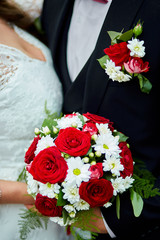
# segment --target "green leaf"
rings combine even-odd
[[[65,226],[66,223],[68,218],[68,214],[66,210],[64,208],[62,212],[63,222]]]
[[[64,206],[68,203],[67,202],[64,198],[63,200],[63,195],[64,195],[62,191],[62,190],[61,188],[58,195],[57,206]]]
[[[29,233],[34,230],[38,228],[43,228],[47,229],[48,217],[46,217],[38,213],[34,210],[34,207],[30,209],[24,209],[20,210],[23,211],[18,215],[20,215],[20,219],[18,220],[19,230],[19,235],[20,233],[19,239],[22,240],[26,240],[28,236]]]
[[[126,42],[132,38],[133,34],[133,30],[132,29],[128,31],[120,35],[122,36],[118,37],[118,40],[125,42]]]
[[[26,171],[26,167],[24,167],[22,171],[19,175],[17,181],[22,182],[28,183],[27,182],[27,178]]]
[[[86,155],[89,155],[92,151],[92,147],[90,147],[90,148]]]
[[[115,136],[119,136],[119,142],[126,142],[128,138],[128,137],[123,134],[123,133],[116,131],[117,132],[113,132],[114,137]]]
[[[118,194],[116,197],[116,208],[117,218],[120,219],[120,198]]]
[[[42,28],[41,22],[39,17],[34,20],[34,25],[37,30],[40,34],[44,34],[44,32]]]
[[[43,127],[49,126],[48,127],[52,132],[53,130],[53,126],[57,127],[55,126],[57,126],[57,121],[56,121],[53,119],[44,119],[42,126]]]
[[[112,45],[117,43],[116,39],[119,39],[122,34],[122,32],[109,31],[106,33],[108,33],[111,39],[111,43]]]
[[[133,210],[135,217],[139,217],[143,209],[143,200],[139,194],[137,193],[132,189],[130,191],[130,197],[133,209]]]
[[[139,76],[137,76],[139,80],[139,83],[141,91],[145,93],[149,94],[149,92],[150,92],[152,88],[152,84],[151,83],[147,78],[140,74],[137,75]]]
[[[110,59],[108,55],[104,55],[102,58],[98,59],[97,59],[102,68],[104,69],[107,67],[104,65],[108,59],[109,61]]]
[[[81,115],[78,115],[78,117],[82,123],[82,127],[85,123],[83,115],[79,114]]]

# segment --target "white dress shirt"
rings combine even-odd
[[[71,21],[68,34],[67,49],[67,62],[69,74],[72,81],[74,81],[94,50],[100,32],[104,21],[109,9],[112,0],[108,0],[108,3],[106,4],[101,3],[90,0],[75,0]],[[109,227],[102,214],[103,220],[108,233],[112,238],[116,237],[112,231]]]
[[[100,32],[107,13],[111,4],[112,0],[109,0],[107,4],[96,2],[92,0],[75,0],[70,26],[68,34],[67,51],[67,60],[68,68],[71,80],[74,81],[77,76],[89,58],[92,53],[94,49]]]

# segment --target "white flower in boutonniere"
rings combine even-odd
[[[141,58],[145,56],[145,47],[143,46],[144,42],[145,41],[140,41],[137,39],[132,39],[132,40],[127,42],[130,43],[126,46],[130,49],[131,53],[130,51],[130,56],[135,57],[139,57]]]
[[[152,87],[152,85],[146,77],[141,74],[149,71],[149,62],[145,62],[141,59],[145,56],[144,40],[140,41],[137,37],[142,33],[142,24],[139,22],[134,28],[124,33],[120,32],[109,31],[108,33],[111,39],[111,44],[108,48],[104,49],[106,55],[99,59],[98,60],[101,66],[112,81],[125,82],[129,81],[135,78],[139,79],[140,90],[145,93],[149,93]]]
[[[105,71],[108,74],[109,78],[113,80],[113,81],[124,82],[128,81],[133,77],[129,76],[131,75],[125,74],[121,71],[120,72],[121,68],[121,67],[115,65],[115,63],[111,60],[107,60],[107,61],[104,65],[106,66]]]

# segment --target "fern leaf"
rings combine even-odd
[[[31,231],[36,229],[39,228],[47,229],[48,218],[39,214],[32,209],[26,210],[28,209],[22,209],[23,212],[21,213],[20,214],[21,219],[18,222],[19,227],[20,231],[20,240],[26,240],[28,235]]]

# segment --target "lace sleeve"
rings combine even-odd
[[[29,15],[33,20],[40,16],[40,14],[42,9],[43,1],[45,0],[11,0],[14,2],[19,5],[22,10],[23,8],[23,11],[29,14]]]
[[[12,78],[15,74],[15,73],[17,70],[17,66],[15,64],[15,60],[10,56],[5,55],[7,54],[0,53],[0,91],[4,89],[2,88],[5,88],[7,84]]]

